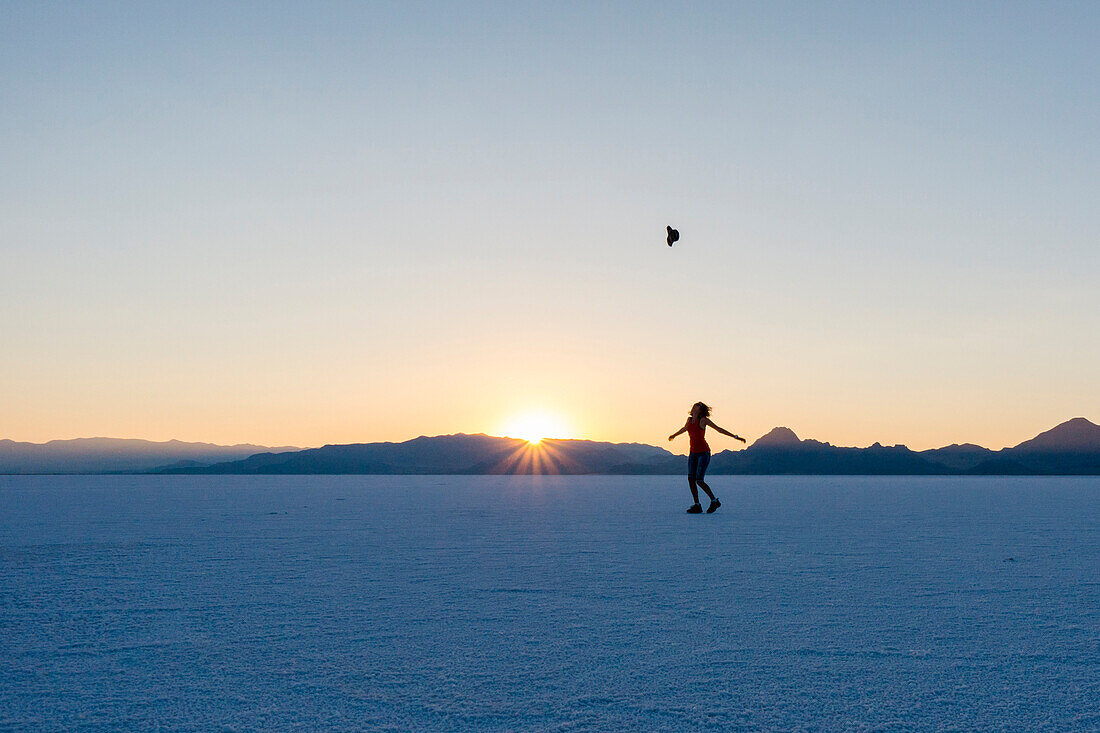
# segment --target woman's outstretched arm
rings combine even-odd
[[[703,423],[713,428],[720,433],[745,443],[747,442],[745,439],[722,428],[708,418],[704,418]]]
[[[685,422],[684,426],[680,430],[667,437],[670,442],[679,435],[685,432],[688,426],[688,422],[690,422],[690,417],[689,420]]]

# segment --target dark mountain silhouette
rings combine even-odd
[[[1081,416],[1067,421],[1029,440],[1025,441],[1010,449],[1014,452],[1023,453],[1053,452],[1057,453],[1076,452],[1100,452],[1100,427]]]
[[[751,448],[777,448],[794,446],[798,446],[802,442],[791,429],[784,427],[776,427],[769,432],[752,443]]]
[[[866,449],[839,447],[813,440],[800,440],[789,428],[776,428],[744,450],[719,452],[712,459],[710,472],[717,474],[832,474],[928,475],[949,474],[999,475],[1100,475],[1100,427],[1083,418],[1075,418],[1014,447],[995,451],[972,444],[958,444],[916,453],[901,445],[886,447],[876,443]]]
[[[618,444],[579,440],[545,440],[535,449],[523,440],[482,435],[457,434],[433,437],[422,436],[402,443],[381,443],[336,445],[284,454],[263,453],[242,460],[205,467],[163,467],[162,473],[324,474],[497,474],[520,473],[574,474],[613,473],[620,471],[623,464],[634,464],[644,469],[673,463],[676,456],[662,449],[642,444]]]
[[[984,461],[972,468],[965,470],[964,473],[971,475],[1033,475],[1046,473],[1063,474],[1068,472],[1060,471],[1046,472],[1029,466],[1000,454],[996,454],[991,458]]]
[[[920,455],[933,462],[941,464],[950,468],[964,471],[972,469],[983,463],[992,459],[997,454],[989,449],[972,444],[953,444],[942,448],[921,451]]]
[[[534,450],[521,440],[480,435],[421,436],[403,443],[335,445],[287,454],[259,454],[243,460],[202,467],[165,467],[163,473],[285,473],[466,474],[537,473],[578,474],[683,474],[684,458],[654,446],[574,440],[548,440]],[[710,463],[711,474],[939,475],[976,474],[1014,475],[1100,472],[1100,441],[1090,442],[1099,428],[1078,418],[1017,447],[997,452],[967,443],[917,453],[902,445],[884,446],[876,443],[866,448],[840,447],[814,440],[802,440],[789,428],[777,427],[744,450],[717,452]]]
[[[814,440],[801,440],[788,428],[780,427],[774,429],[747,448],[739,451],[723,451],[714,455],[710,465],[710,474],[759,474],[782,475],[788,474],[859,475],[931,475],[955,473],[952,469],[926,459],[904,446],[885,447],[877,443],[865,449],[840,447]]]
[[[469,473],[520,474],[539,472],[565,474],[616,473],[635,473],[626,469],[633,466],[647,473],[659,467],[665,467],[676,461],[678,457],[666,450],[645,444],[622,444],[570,439],[546,439],[534,450],[522,441],[518,450],[514,449],[503,460],[493,457],[470,468]]]
[[[261,453],[242,460],[195,468],[179,468],[167,467],[161,472],[170,473],[310,474],[444,474],[467,473],[472,466],[493,459],[502,460],[526,443],[522,440],[460,434],[428,438],[424,436],[401,443],[383,443],[332,445],[290,453]]]
[[[143,472],[201,474],[607,474],[633,475],[685,473],[685,458],[658,447],[641,444],[621,444],[581,440],[546,440],[536,448],[519,439],[459,434],[383,443],[329,445],[314,449],[263,449],[258,447],[97,439],[58,441],[41,445],[0,441],[0,473],[68,473]],[[1014,447],[993,451],[970,443],[916,452],[904,446],[837,447],[825,442],[801,439],[789,428],[777,427],[742,450],[723,450],[712,457],[710,474],[838,475],[1100,475],[1100,427],[1083,418],[1075,418]]]
[[[41,444],[0,440],[0,474],[55,473],[100,473],[145,472],[166,464],[185,461],[197,465],[204,465],[240,459],[261,451],[283,452],[300,450],[295,447],[272,448],[248,444],[225,446],[206,443],[192,443],[177,441],[156,442],[136,439],[83,438],[70,440],[56,440]]]
[[[1100,427],[1079,416],[1040,434],[1034,438],[999,452],[1006,459],[1019,464],[1029,471],[1037,473],[1074,474],[1088,475],[1100,474]],[[976,469],[990,469],[985,463]]]

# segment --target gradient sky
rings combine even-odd
[[[538,408],[560,416],[572,437],[662,444],[698,398],[712,403],[716,422],[751,439],[777,425],[835,444],[903,443],[918,449],[964,441],[1002,448],[1074,416],[1100,419],[1100,3],[413,3],[2,3],[0,14],[0,438],[35,441],[95,435],[296,445],[391,440],[453,432],[503,432],[516,415]],[[682,231],[675,249],[663,244],[666,223]]]

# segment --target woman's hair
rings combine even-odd
[[[703,402],[696,402],[692,407],[692,414],[697,406],[698,407],[701,408],[701,418],[709,417],[711,413],[711,408]]]

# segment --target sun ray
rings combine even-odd
[[[517,475],[556,475],[581,473],[582,469],[580,465],[568,457],[554,441],[547,439],[537,443],[527,442],[518,442],[514,450],[503,458],[491,469],[490,473]]]

